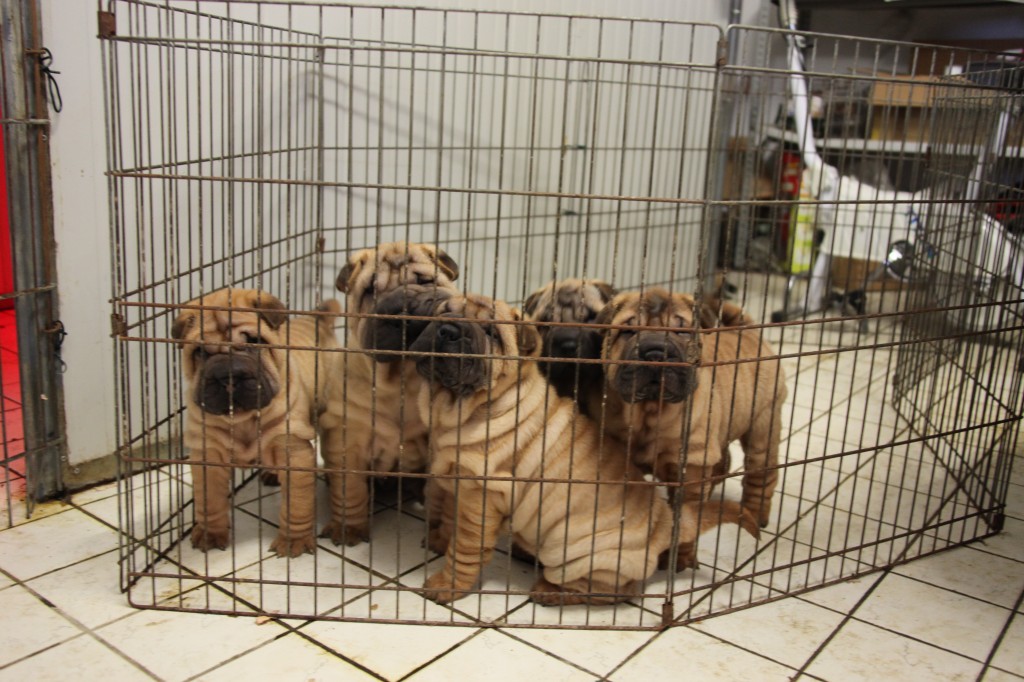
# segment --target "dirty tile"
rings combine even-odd
[[[860,578],[856,578],[822,588],[810,591],[800,596],[799,598],[837,611],[841,613],[849,613],[866,592],[878,580],[878,575],[870,575]]]
[[[317,621],[303,628],[302,632],[348,659],[368,668],[388,679],[399,679],[472,636],[477,630],[471,627],[428,625],[400,625],[384,623]],[[430,620],[450,623],[456,615],[449,609],[426,600],[412,592],[380,591],[359,599],[328,615],[368,619]]]
[[[93,502],[118,495],[118,486],[116,481],[113,481],[77,491],[71,494],[70,499],[71,503],[77,506],[81,506]]]
[[[1009,608],[1013,607],[1024,585],[1024,563],[996,556],[968,547],[960,547],[931,556],[922,558],[896,568],[896,573],[926,582]],[[993,575],[1001,576],[999,580],[992,580]]]
[[[854,614],[856,618],[875,624],[976,659],[984,660],[994,643],[996,635],[1010,614],[1008,610],[898,575],[890,574]]]
[[[30,513],[26,503],[26,482],[24,478],[14,477],[4,481],[0,475],[0,530],[10,527],[20,526],[66,512],[73,509],[71,505],[59,500],[54,500],[34,505]]]
[[[113,680],[128,682],[139,680],[153,680],[151,676],[117,653],[88,635],[81,635],[64,643],[49,648],[0,671],[0,678],[30,680],[34,682],[66,682],[71,678],[83,680]]]
[[[81,631],[72,623],[61,615],[57,608],[47,605],[36,596],[21,586],[13,586],[0,592],[0,609],[5,623],[3,645],[0,649],[0,666],[7,664],[79,635]]]
[[[982,682],[1021,682],[1024,678],[993,667],[989,667],[981,678]]]
[[[51,602],[57,604],[69,615],[88,627],[95,627],[134,612],[127,602],[126,596],[119,592],[117,552],[113,551],[47,574],[27,582],[26,585]]]
[[[447,682],[454,679],[478,679],[485,670],[488,682],[518,682],[530,678],[549,680],[594,680],[594,675],[586,673],[548,654],[544,653],[495,630],[486,630],[408,678],[409,682]]]
[[[747,679],[762,682],[783,682],[789,680],[796,671],[731,644],[720,641],[690,627],[678,627],[665,631],[621,667],[611,673],[611,678],[618,682],[648,682],[655,679],[663,679],[667,671],[676,671],[694,679],[715,679],[728,680]]]
[[[271,640],[285,632],[281,626],[272,621],[261,624],[254,618],[154,610],[145,610],[94,630],[97,636],[162,679],[170,681],[185,680],[255,646]],[[192,593],[195,604],[187,604],[194,608],[205,607],[212,609],[238,610],[242,607],[213,591],[198,590]]]
[[[808,672],[825,680],[847,682],[875,682],[881,678],[889,682],[916,682],[939,679],[958,682],[974,680],[981,669],[981,663],[865,623],[850,620],[808,667]]]
[[[1007,518],[1003,530],[997,535],[987,538],[976,543],[974,547],[1002,556],[1024,562],[1024,520],[1013,518]],[[1024,464],[1020,464],[1017,469],[1024,469]]]
[[[1024,676],[1024,617],[1019,612],[1014,617],[1001,642],[991,662],[992,666],[1012,673],[1017,675]]]
[[[67,512],[44,518],[0,532],[0,567],[21,580],[25,580],[84,559],[107,552],[117,546],[118,539],[116,531],[72,508]]]
[[[694,623],[691,627],[790,666],[800,667],[842,621],[841,615],[821,607],[794,599],[785,599],[750,609],[743,610]]]
[[[310,617],[337,609],[345,602],[351,601],[367,591],[367,586],[380,583],[384,580],[373,576],[363,568],[321,548],[314,556],[303,556],[292,559],[271,556],[238,571],[230,577],[246,582],[225,583],[228,588],[250,603],[261,613],[274,614],[287,614]]]
[[[511,622],[528,622],[547,625],[565,625],[565,628],[549,629],[516,628],[507,630],[510,635],[558,656],[598,675],[607,674],[635,650],[656,636],[656,631],[622,630],[575,630],[574,626],[603,626],[616,625],[623,626],[656,625],[656,619],[652,614],[630,604],[586,608],[577,606],[561,608],[537,606],[528,602],[506,618]]]
[[[234,682],[247,679],[302,680],[306,682],[318,682],[372,680],[376,678],[341,658],[315,645],[295,634],[290,634],[261,646],[201,675],[203,682]]]

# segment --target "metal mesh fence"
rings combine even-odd
[[[665,21],[289,2],[117,2],[101,11],[107,109],[121,482],[122,586],[135,606],[283,617],[537,627],[660,628],[829,584],[998,532],[1020,412],[1021,256],[1011,213],[1020,193],[1020,86],[974,76],[985,54],[800,33],[821,166],[800,165],[806,143],[793,128],[785,32]],[[815,209],[808,267],[798,266],[800,211]],[[723,55],[735,40],[737,62]]]

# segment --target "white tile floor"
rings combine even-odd
[[[699,680],[1024,680],[1024,453],[1018,451],[1009,489],[1006,526],[998,536],[827,587],[662,631],[635,631],[458,627],[256,618],[131,608],[118,588],[118,490],[111,484],[78,493],[65,503],[47,502],[28,520],[19,506],[15,525],[0,532],[0,680],[135,679],[188,680],[270,679],[289,680],[610,679],[620,681],[680,678]],[[776,501],[777,527],[758,545],[730,536],[698,573],[680,574],[696,592],[767,546],[744,571],[821,555],[824,549],[876,538],[921,521],[925,501],[934,512],[944,494],[945,473],[914,444],[869,450],[874,445],[906,437],[888,409],[892,358],[880,352],[787,360],[791,390],[786,412],[790,432],[783,456],[792,463]],[[439,620],[568,623],[651,625],[658,622],[659,600],[584,611],[537,608],[520,598],[494,595],[457,602],[454,609],[433,605],[408,592],[330,587],[332,582],[390,587],[420,583],[431,560],[420,546],[422,527],[415,505],[381,506],[374,518],[374,542],[340,556],[331,545],[291,563],[265,557],[276,516],[276,492],[260,500],[255,484],[239,493],[236,551],[203,556],[178,547],[160,569],[187,576],[184,566],[212,576],[322,583],[315,588],[238,582],[237,600],[194,579],[141,582],[131,594],[135,601],[238,612],[293,613],[305,610],[367,618],[395,617]],[[853,554],[736,582],[694,606],[693,614],[849,574],[868,564],[880,565],[899,544],[892,540]],[[180,481],[166,472],[136,478],[134,519],[163,520],[190,494],[185,471]],[[484,575],[484,587],[529,587],[532,569],[500,556]],[[805,457],[844,453],[862,447],[870,452],[800,464]],[[833,329],[802,348],[844,342]],[[798,336],[775,339],[785,353],[798,351]],[[959,526],[950,525],[930,533],[937,547]],[[655,592],[660,573],[647,588]],[[906,495],[921,490],[908,505]]]

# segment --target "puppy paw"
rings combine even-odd
[[[265,486],[274,487],[278,487],[281,485],[279,476],[274,472],[266,470],[261,470],[259,474],[260,482]]]
[[[315,538],[311,535],[299,537],[291,537],[282,535],[278,535],[272,543],[269,550],[274,553],[279,557],[297,557],[305,553],[314,553],[316,545]]]
[[[440,604],[447,604],[464,596],[468,593],[466,589],[458,589],[458,586],[453,584],[452,578],[443,571],[439,571],[428,578],[425,582],[420,592],[425,598]]]
[[[738,523],[745,530],[755,537],[759,536],[751,529],[755,527],[762,529],[769,525],[771,518],[771,501],[758,496],[753,499],[748,499],[745,494],[744,499],[741,503],[742,509],[742,516]]]
[[[700,566],[699,562],[697,558],[696,549],[694,543],[682,543],[678,549],[676,564],[676,573],[688,569],[698,570]]]
[[[197,525],[192,528],[190,539],[193,547],[205,553],[211,549],[226,550],[228,546],[231,532],[227,529],[214,531],[202,526]]]
[[[739,522],[740,527],[754,538],[759,540],[760,534],[760,529],[767,527],[768,523],[767,517],[761,520],[747,510],[743,510]]]
[[[542,577],[535,582],[530,593],[530,600],[542,606],[566,606],[582,604],[587,602],[583,595],[577,592],[571,591],[562,586],[556,585]]]
[[[438,524],[436,525],[431,525],[429,529],[426,541],[426,546],[433,552],[440,555],[444,555],[447,551],[450,539],[450,534],[445,531],[442,525]]]
[[[338,545],[355,546],[363,542],[368,542],[370,538],[369,527],[367,523],[353,524],[346,524],[339,521],[332,520],[321,530],[320,537],[329,538],[334,545]]]

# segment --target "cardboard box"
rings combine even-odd
[[[831,287],[843,291],[862,290],[870,292],[883,291],[894,291],[909,286],[885,273],[871,281],[867,281],[883,265],[875,261],[832,255],[830,263]]]
[[[730,138],[723,180],[722,199],[728,200],[774,199],[776,193],[773,180],[758,173],[755,176],[749,186],[750,196],[740,196],[741,193],[745,156],[754,152],[749,149],[749,141],[745,138]],[[755,163],[755,174],[761,165]]]
[[[886,107],[924,107],[932,105],[934,101],[936,88],[942,84],[939,78],[931,76],[896,76],[894,80],[887,80],[875,82],[872,88],[870,99],[872,105]]]

